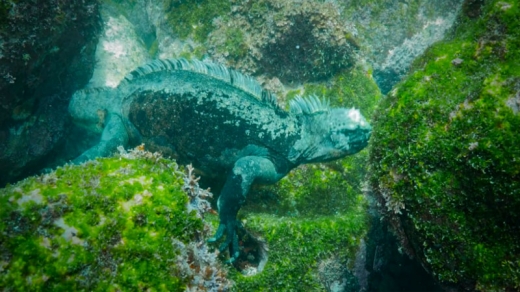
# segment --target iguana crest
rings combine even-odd
[[[125,76],[122,83],[131,83],[133,80],[145,75],[155,72],[168,71],[186,71],[203,74],[223,81],[237,88],[249,93],[256,98],[273,106],[278,107],[277,99],[275,95],[263,89],[259,83],[253,78],[219,64],[199,61],[200,60],[193,60],[189,61],[185,59],[159,59],[151,62],[134,70]]]
[[[290,101],[290,112],[296,114],[313,114],[319,112],[326,112],[330,110],[330,102],[327,100],[319,99],[316,95],[312,95],[305,98],[297,95],[294,99]]]

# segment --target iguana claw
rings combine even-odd
[[[229,263],[233,263],[240,255],[240,251],[238,241],[237,229],[241,229],[243,228],[240,222],[236,220],[230,220],[226,223],[220,223],[220,224],[216,232],[214,237],[208,239],[208,242],[212,243],[217,241],[223,237],[224,233],[226,234],[225,242],[222,243],[219,248],[220,252],[222,252],[227,248],[229,248],[230,259],[225,262]]]

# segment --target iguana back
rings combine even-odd
[[[134,72],[118,87],[121,92],[133,91],[123,101],[123,120],[128,120],[127,127],[134,127],[132,138],[133,142],[143,142],[149,147],[159,149],[167,153],[171,152],[181,163],[191,163],[208,174],[225,174],[239,158],[250,155],[270,158],[280,167],[291,167],[287,159],[291,147],[300,137],[301,126],[297,118],[277,106],[273,97],[259,88],[256,82],[236,72],[214,64],[194,63],[202,69],[197,70],[191,63],[181,63],[173,64],[166,60],[155,62],[156,68]]]

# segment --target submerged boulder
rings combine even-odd
[[[344,21],[340,16],[340,7],[332,2],[321,3],[313,1],[260,0],[262,1],[235,1],[229,16],[220,18],[215,21],[216,28],[209,36],[208,40],[209,52],[211,56],[221,62],[255,75],[264,74],[270,77],[276,77],[285,83],[301,83],[311,81],[320,81],[333,76],[343,70],[353,67],[357,59],[356,52],[358,45],[346,26]]]
[[[400,240],[403,251],[415,258],[442,283],[469,290],[518,290],[520,286],[520,184],[520,114],[518,110],[520,102],[520,8],[516,1],[490,1],[484,2],[470,1],[463,10],[458,27],[446,40],[432,46],[414,64],[414,72],[394,88],[382,102],[373,120],[374,130],[370,159],[370,188],[377,199],[383,216],[389,221]]]
[[[23,0],[19,1],[1,1],[0,6],[0,173],[0,186],[31,174],[45,166],[61,148],[70,128],[67,107],[72,93],[86,84],[92,73],[95,64],[94,55],[98,33],[101,28],[98,15],[98,2],[93,0],[74,0],[68,1],[46,0],[42,1]]]
[[[9,291],[23,291],[32,290],[43,291],[70,290],[104,291],[129,290],[194,291],[224,291],[230,287],[230,283],[226,278],[226,270],[222,268],[215,251],[211,251],[204,241],[210,230],[201,218],[209,205],[204,198],[208,193],[200,189],[188,166],[188,176],[173,161],[163,158],[158,154],[136,149],[129,152],[122,150],[119,156],[94,160],[78,166],[67,165],[47,174],[29,178],[0,190],[0,286]]]

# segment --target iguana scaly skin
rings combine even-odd
[[[92,131],[100,132],[100,142],[73,161],[79,163],[97,157],[111,155],[119,145],[130,146],[144,143],[173,156],[182,164],[191,163],[208,176],[223,176],[226,180],[218,200],[220,226],[211,241],[215,241],[226,235],[226,240],[221,248],[230,247],[231,261],[239,256],[236,230],[239,226],[236,216],[245,199],[252,183],[275,183],[299,164],[334,160],[357,152],[366,147],[372,128],[356,109],[332,109],[325,103],[314,97],[304,99],[299,97],[292,101],[290,112],[277,107],[275,97],[265,91],[251,78],[219,65],[180,59],[176,60],[158,60],[137,69],[131,73],[115,88],[88,89],[77,92],[72,98],[69,109],[74,121]]]

